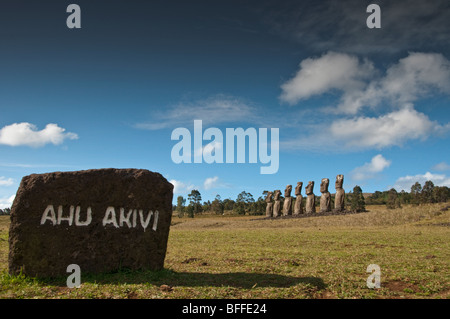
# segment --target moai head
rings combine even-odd
[[[279,190],[275,190],[274,196],[274,200],[279,200],[280,198],[281,191]]]
[[[321,193],[325,193],[328,192],[329,180],[328,178],[324,178],[321,180],[320,191]]]
[[[313,194],[314,182],[315,181],[309,181],[307,186],[305,187],[305,191],[306,195],[310,195]]]
[[[343,185],[344,175],[341,174],[336,176],[335,188],[338,189],[342,189]]]
[[[266,196],[265,201],[268,203],[270,203],[272,199],[273,192],[268,191],[267,195]]]
[[[289,197],[291,196],[292,186],[293,185],[287,185],[285,191],[284,195],[285,197]]]
[[[295,189],[295,194],[296,196],[301,195],[301,192],[303,184],[302,182],[297,182],[297,185]]]

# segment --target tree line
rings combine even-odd
[[[402,205],[407,204],[418,205],[432,203],[447,202],[450,198],[450,188],[445,186],[435,186],[432,181],[426,181],[423,186],[418,182],[412,185],[410,192],[403,191],[398,192],[393,188],[388,191],[381,192],[377,191],[372,194],[372,196],[368,197],[366,202],[370,205],[385,205],[389,209],[393,209],[402,207]]]
[[[388,191],[377,191],[368,196],[365,196],[360,186],[356,185],[351,192],[346,193],[345,200],[346,210],[353,211],[362,212],[366,211],[366,205],[385,205],[389,209],[398,208],[405,204],[409,204],[418,205],[428,203],[446,202],[450,197],[450,188],[443,186],[434,186],[433,181],[426,181],[423,187],[417,182],[411,186],[411,192],[404,191],[398,192],[393,188]],[[173,208],[174,212],[180,217],[186,216],[192,218],[196,215],[205,212],[223,215],[226,210],[239,215],[264,215],[266,207],[265,199],[268,192],[266,189],[256,200],[251,193],[244,191],[238,194],[235,200],[228,198],[222,200],[220,195],[217,195],[213,201],[202,201],[201,193],[195,189],[188,194],[187,198],[180,196],[177,197],[177,203]],[[320,206],[320,194],[316,198],[316,206]],[[280,194],[281,206],[282,206],[285,198]],[[303,196],[303,207],[305,207],[306,201],[306,196]],[[334,205],[334,193],[331,197],[332,203],[332,208]]]
[[[5,209],[0,209],[0,215],[10,215],[11,209],[9,208],[3,208]]]

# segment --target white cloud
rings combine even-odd
[[[450,165],[445,162],[442,162],[437,164],[432,167],[432,170],[441,171],[445,171],[450,170]]]
[[[450,187],[450,178],[444,174],[435,174],[428,172],[424,174],[420,174],[411,176],[409,175],[402,177],[398,178],[393,187],[398,191],[404,190],[409,192],[411,190],[411,186],[417,182],[418,182],[423,186],[425,182],[431,180],[435,186],[445,186]]]
[[[364,106],[373,108],[381,104],[390,106],[397,109],[410,106],[416,100],[433,92],[450,93],[450,62],[442,54],[413,52],[387,69],[383,77],[378,76],[381,72],[373,67],[372,63],[366,60],[362,62],[355,56],[342,53],[329,52],[319,58],[310,58],[303,60],[300,64],[300,69],[293,79],[281,85],[282,92],[280,96],[281,100],[293,104],[303,99],[337,90],[342,93],[340,101],[336,107],[327,107],[323,110],[340,114],[357,114]]]
[[[362,166],[355,168],[351,173],[351,178],[356,181],[364,180],[374,178],[376,174],[382,172],[386,168],[390,166],[391,162],[392,161],[385,159],[380,153],[372,158],[370,162],[366,163]]]
[[[281,147],[289,149],[304,149],[321,151],[326,150],[336,152],[353,150],[372,149],[380,149],[392,146],[401,146],[408,141],[413,140],[425,140],[431,136],[435,136],[443,134],[450,130],[450,123],[445,125],[441,125],[435,121],[430,120],[428,116],[415,110],[411,107],[407,107],[376,117],[357,116],[349,119],[338,119],[334,120],[328,125],[321,123],[307,130],[315,132],[313,136],[307,135],[303,135],[294,139],[280,142]]]
[[[259,122],[262,118],[259,114],[256,108],[251,105],[247,102],[239,98],[222,94],[218,94],[208,98],[191,103],[182,103],[171,108],[165,109],[164,112],[156,113],[150,122],[143,122],[135,124],[134,127],[141,129],[156,130],[167,128],[171,128],[188,125],[192,125],[193,121],[197,119],[202,120],[202,125],[242,122]]]
[[[20,146],[22,145],[34,147],[41,147],[47,144],[52,144],[57,145],[62,144],[65,139],[76,139],[78,138],[77,134],[68,132],[66,133],[64,128],[59,127],[57,124],[47,124],[45,128],[39,131],[35,125],[25,122],[20,123],[16,123],[3,127],[0,131],[0,144],[12,146]]]
[[[219,183],[218,184],[219,179],[218,176],[216,176],[214,177],[206,178],[204,182],[204,189],[207,190],[209,190],[218,187]]]
[[[351,92],[356,90],[360,90],[366,86],[364,80],[373,73],[373,65],[367,61],[361,63],[357,57],[335,52],[329,52],[318,58],[310,58],[303,60],[300,64],[300,69],[294,77],[282,85],[282,92],[280,99],[285,102],[293,104],[303,99],[307,99],[314,95],[321,94],[334,89],[346,92]]]
[[[11,186],[13,183],[14,182],[12,178],[10,178],[6,179],[5,177],[1,176],[0,177],[0,186]]]
[[[9,208],[11,208],[13,202],[15,197],[15,195],[13,195],[7,198],[0,198],[0,209]]]
[[[178,195],[190,193],[192,189],[195,189],[198,188],[193,185],[194,184],[186,183],[173,179],[169,181],[169,182],[174,185],[173,193]]]
[[[366,117],[362,116],[349,119],[343,119],[335,120],[331,125],[328,132],[334,141],[341,141],[346,148],[381,148],[395,145],[400,146],[408,140],[415,140],[419,139],[424,140],[432,134],[439,134],[449,129],[450,125],[442,126],[436,122],[429,119],[425,114],[418,112],[412,108],[405,108],[377,117]]]
[[[349,114],[355,114],[362,108],[366,106],[373,107],[382,104],[388,103],[392,107],[401,108],[405,106],[409,106],[415,101],[420,98],[428,95],[435,91],[443,93],[450,93],[450,61],[445,58],[442,54],[426,53],[409,53],[409,55],[387,69],[385,76],[378,79],[374,79],[368,84],[364,90],[357,91],[348,91],[343,95],[340,103],[334,111]]]

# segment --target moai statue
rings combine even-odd
[[[336,189],[335,202],[335,210],[338,211],[343,211],[345,208],[345,192],[343,188],[343,185],[344,175],[341,174],[336,176],[335,189]]]
[[[307,186],[305,188],[305,192],[307,196],[306,205],[306,213],[315,213],[315,196],[313,192],[314,185],[314,181],[309,181]]]
[[[281,204],[280,197],[281,191],[279,190],[275,190],[274,197],[273,213],[273,217],[278,217],[280,214],[281,208]]]
[[[323,178],[321,182],[320,188],[320,192],[322,193],[320,200],[320,212],[327,212],[331,211],[331,196],[328,190],[329,183],[329,179],[327,178]]]
[[[285,199],[284,198],[283,212],[283,216],[292,215],[292,196],[291,198],[292,185],[287,185],[285,191],[284,195]]]
[[[303,213],[303,207],[302,202],[303,196],[302,198],[301,192],[303,184],[302,182],[297,182],[297,185],[295,189],[296,200],[295,201],[293,215],[298,215]]]
[[[271,192],[269,191],[265,199],[266,203],[267,203],[266,208],[266,217],[272,217],[273,211],[273,207],[272,198],[273,192]]]

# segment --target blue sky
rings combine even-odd
[[[348,192],[357,184],[366,192],[395,188],[408,190],[415,181],[433,180],[436,185],[450,186],[450,152],[448,147],[450,126],[450,11],[448,1],[284,1],[97,1],[3,1],[0,6],[0,208],[10,206],[22,178],[27,174],[112,167],[121,168],[143,168],[160,173],[175,185],[174,201],[178,195],[186,196],[193,187],[200,191],[204,200],[212,200],[216,194],[233,199],[243,190],[252,193],[256,199],[265,190],[283,189],[290,183],[316,181],[315,194],[322,177],[330,178],[332,193],[336,175],[345,174],[344,187]],[[173,163],[170,152],[177,141],[171,140],[172,130],[183,126],[192,132],[195,119],[203,120],[203,128],[217,127],[225,134],[226,128],[279,128],[279,171],[275,174],[260,174],[261,163]],[[371,3],[378,3],[381,9],[381,29],[368,29],[366,7]],[[66,8],[72,2],[81,7],[81,29],[68,29]]]

